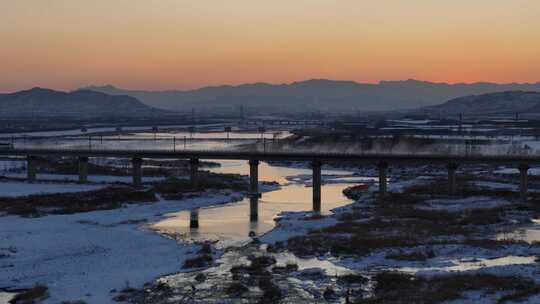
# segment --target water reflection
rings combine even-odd
[[[132,149],[136,150],[145,149],[174,150],[180,151],[184,149],[196,150],[217,149],[221,150],[228,149],[237,149],[238,145],[254,143],[263,137],[269,144],[291,135],[288,131],[261,134],[254,132],[230,132],[230,140],[221,140],[228,137],[226,132],[202,132],[193,134],[181,131],[177,131],[169,133],[161,133],[155,137],[153,133],[139,133],[109,136],[84,136],[73,138],[54,137],[48,138],[36,138],[38,139],[24,138],[15,140],[14,144],[16,148],[49,148],[53,146],[57,148],[98,149]]]
[[[191,211],[185,211],[171,214],[165,219],[155,224],[153,228],[166,233],[179,235],[184,238],[198,241],[203,239],[220,240],[223,247],[235,243],[249,240],[250,233],[260,235],[272,229],[275,225],[274,218],[283,211],[312,211],[312,188],[305,185],[306,179],[298,178],[291,182],[290,176],[306,176],[311,173],[311,169],[305,168],[277,167],[261,162],[259,166],[259,178],[263,181],[277,181],[283,185],[281,189],[264,193],[260,199],[256,196],[251,196],[239,202],[227,205],[200,209],[198,213],[199,226],[197,230],[190,229]],[[345,183],[333,183],[322,186],[322,214],[328,214],[334,208],[350,203],[351,201],[342,195],[342,190],[353,184]],[[234,161],[229,160],[220,162],[223,166],[211,170],[215,172],[248,174],[249,166],[246,161]],[[352,173],[342,170],[323,170],[323,176],[337,176],[352,175]],[[256,212],[256,219],[253,217]]]
[[[199,209],[198,208],[190,210],[190,228],[191,230],[200,228],[199,227]]]

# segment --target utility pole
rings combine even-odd
[[[244,120],[244,106],[242,105],[240,105],[240,120],[242,124]]]
[[[231,131],[232,130],[230,126],[226,127],[225,126],[225,130],[227,137],[227,141],[229,141],[229,135]]]
[[[459,116],[459,134],[462,135],[463,135],[462,125],[463,119],[463,113],[460,113]]]

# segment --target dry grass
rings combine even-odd
[[[414,303],[431,304],[454,300],[462,299],[462,293],[471,290],[483,290],[487,292],[500,292],[502,291],[511,292],[516,295],[522,294],[526,291],[534,290],[536,284],[531,280],[514,276],[498,276],[487,274],[463,274],[426,278],[395,272],[382,272],[375,275],[374,280],[376,284],[373,297],[357,301],[358,304],[371,303]]]
[[[68,214],[100,210],[106,210],[120,208],[123,203],[154,202],[157,200],[153,191],[138,190],[131,187],[126,187],[112,186],[104,189],[73,193],[43,194],[33,195],[13,198],[9,197],[0,198],[0,210],[9,214],[31,217],[36,217],[48,214]]]
[[[239,191],[246,191],[248,188],[248,183],[240,175],[232,174],[216,174],[205,172],[199,172],[197,187],[193,185],[189,179],[179,179],[174,177],[170,177],[163,181],[159,182],[154,185],[154,190],[164,196],[165,198],[176,199],[182,198],[183,195],[190,192],[200,191],[208,189],[229,189]]]
[[[191,259],[187,259],[184,263],[183,268],[201,268],[209,266],[213,261],[213,259],[211,255],[207,254],[202,254]]]
[[[498,303],[519,302],[523,302],[532,296],[540,294],[540,285],[537,285],[530,288],[519,290],[511,294],[501,297],[498,301]]]
[[[505,197],[509,198],[518,196],[518,193],[510,190],[487,189],[474,186],[469,183],[469,181],[474,180],[478,181],[478,177],[464,177],[462,176],[456,180],[456,195],[465,197],[470,196],[475,196],[479,195],[486,196],[486,195],[500,197]],[[404,190],[404,194],[415,195],[421,195],[433,197],[444,196],[448,195],[448,181],[445,179],[439,179],[429,183],[414,185],[409,187]]]
[[[247,292],[250,290],[244,284],[237,282],[232,282],[226,289],[226,293],[230,295],[235,296],[237,297],[242,295],[242,294]]]
[[[408,261],[424,261],[435,257],[435,254],[433,250],[429,249],[425,249],[421,250],[417,250],[409,252],[406,252],[400,251],[396,253],[388,254],[387,253],[386,258],[390,259]]]
[[[49,297],[48,290],[48,286],[41,284],[36,284],[35,286],[23,292],[16,295],[13,299],[8,302],[11,304],[30,304],[39,302]]]
[[[481,247],[491,247],[495,248],[508,245],[507,241],[489,240],[472,240],[479,231],[486,230],[487,226],[505,222],[506,213],[512,210],[513,206],[508,206],[470,211],[452,212],[435,210],[415,209],[413,201],[418,200],[414,195],[404,194],[406,203],[392,203],[399,200],[400,194],[395,194],[390,201],[382,204],[378,203],[370,210],[371,220],[359,222],[354,220],[362,213],[355,211],[341,217],[339,222],[333,226],[311,231],[308,235],[291,238],[288,242],[288,249],[302,256],[323,255],[329,253],[336,255],[366,255],[376,250],[388,248],[409,248],[426,245],[460,244]],[[397,254],[388,258],[412,260],[424,260],[433,256],[433,252],[409,254]],[[439,237],[455,237],[460,236],[468,241],[440,241]]]

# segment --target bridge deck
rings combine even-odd
[[[346,153],[330,152],[276,151],[269,152],[253,151],[209,150],[154,150],[102,149],[79,149],[33,148],[31,149],[0,149],[0,156],[69,156],[92,157],[126,157],[180,159],[198,158],[203,159],[230,159],[247,160],[251,159],[270,160],[311,161],[315,160],[326,161],[349,161],[368,162],[385,161],[389,163],[446,163],[450,162],[471,163],[526,164],[540,164],[540,155],[480,155],[474,154],[464,155],[442,154],[406,154],[384,153]]]

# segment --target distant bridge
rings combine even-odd
[[[190,178],[193,185],[197,185],[199,159],[221,160],[219,159],[248,160],[250,167],[251,220],[256,220],[258,215],[257,201],[260,195],[258,189],[258,167],[259,161],[310,161],[313,172],[313,210],[319,213],[321,209],[321,165],[325,162],[348,162],[369,163],[377,165],[379,176],[379,197],[387,194],[387,176],[389,164],[445,164],[448,171],[448,187],[450,196],[456,194],[456,171],[459,165],[465,163],[474,163],[505,164],[517,167],[520,172],[520,197],[522,201],[527,201],[528,183],[528,170],[530,164],[540,164],[540,155],[489,155],[415,154],[373,153],[356,153],[293,151],[273,151],[269,152],[228,150],[165,150],[149,149],[141,150],[119,149],[0,149],[0,156],[10,156],[27,157],[27,179],[31,182],[36,180],[36,172],[35,159],[39,156],[64,156],[77,157],[79,161],[79,182],[84,183],[88,181],[88,157],[106,157],[131,158],[132,166],[133,184],[140,187],[142,183],[142,167],[143,159],[190,159]]]
[[[245,120],[242,120],[240,124],[251,125],[258,125],[262,126],[267,125],[292,126],[309,126],[307,125],[316,126],[323,126],[327,124],[327,122],[320,120],[310,120],[280,119],[264,119],[260,120],[254,119],[249,119]]]

